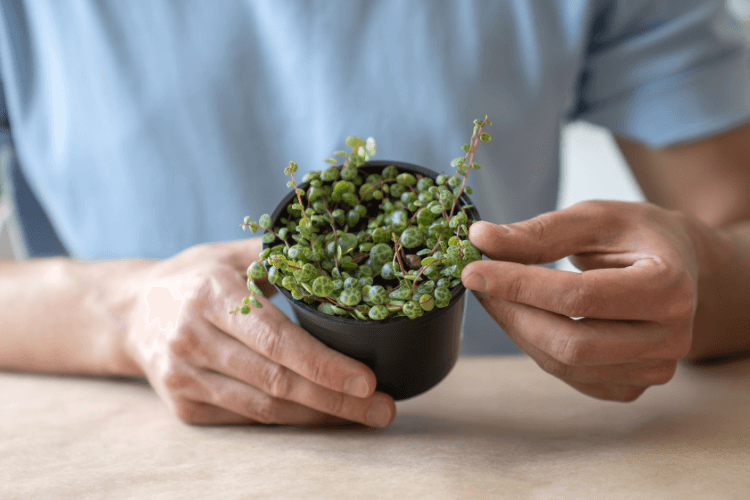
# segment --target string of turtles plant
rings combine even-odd
[[[462,193],[472,194],[472,189],[465,184],[469,171],[482,168],[473,160],[479,142],[490,142],[491,136],[482,130],[492,122],[486,117],[475,120],[471,140],[462,147],[464,155],[450,161],[456,172],[452,175],[441,174],[435,179],[400,171],[394,166],[387,166],[379,173],[366,173],[359,168],[376,152],[375,140],[349,137],[345,141],[351,152],[339,151],[325,161],[332,165],[325,170],[308,172],[302,179],[307,189],[300,188],[295,178],[298,167],[293,161],[285,168],[285,174],[292,177],[286,186],[294,189],[297,198],[286,207],[286,213],[274,228],[269,214],[263,214],[256,223],[248,216],[240,226],[255,233],[260,228],[266,230],[261,239],[267,246],[247,270],[247,286],[250,293],[231,313],[249,314],[252,307],[263,307],[256,297],[264,295],[253,280],[267,278],[270,283],[288,289],[294,298],[315,307],[323,313],[363,320],[381,320],[396,316],[415,318],[436,307],[447,307],[452,298],[451,289],[459,284],[462,269],[470,262],[481,259],[481,253],[468,241],[468,229],[473,221],[465,211],[472,206],[459,203]]]

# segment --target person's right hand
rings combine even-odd
[[[325,346],[291,321],[267,299],[260,298],[263,308],[255,308],[247,315],[229,313],[247,295],[246,272],[248,266],[261,250],[260,237],[248,240],[194,247],[168,260],[154,262],[133,275],[124,286],[133,299],[131,313],[127,315],[128,349],[135,363],[139,365],[156,391],[180,420],[195,424],[227,424],[250,423],[279,424],[323,424],[350,421],[377,427],[389,425],[395,415],[395,404],[391,397],[375,391],[376,378],[368,367]],[[256,280],[267,296],[275,290],[266,282]]]

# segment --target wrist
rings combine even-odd
[[[698,269],[697,292],[698,299],[693,326],[693,343],[687,359],[691,361],[737,354],[750,348],[750,337],[747,333],[747,326],[750,321],[750,297],[747,291],[750,273],[750,224],[742,223],[721,228],[711,227],[691,217],[686,217],[688,231],[692,240]]]

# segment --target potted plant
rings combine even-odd
[[[264,214],[256,222],[247,216],[241,226],[254,232],[264,228],[262,254],[247,270],[249,295],[230,313],[250,314],[252,307],[262,307],[255,296],[263,294],[253,280],[265,278],[290,300],[300,325],[325,344],[370,366],[378,379],[378,389],[400,400],[422,393],[442,380],[455,364],[460,348],[465,297],[460,277],[463,266],[482,257],[468,239],[468,228],[479,216],[467,196],[473,192],[465,183],[470,170],[481,168],[473,159],[478,144],[492,139],[483,129],[492,122],[487,118],[475,121],[470,141],[463,146],[464,155],[453,160],[454,175],[439,174],[418,166],[401,162],[370,161],[375,152],[375,140],[350,137],[345,140],[351,151],[336,151],[328,169],[308,173],[297,183],[297,165],[291,161],[284,172],[292,177],[287,186],[293,189],[270,214]]]

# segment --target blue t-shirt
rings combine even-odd
[[[488,114],[493,121],[492,142],[482,147],[478,160],[485,168],[473,174],[474,199],[484,219],[499,223],[522,220],[555,208],[558,183],[560,125],[579,117],[604,126],[616,134],[658,147],[715,134],[750,120],[750,60],[739,27],[728,19],[723,0],[521,0],[456,2],[382,0],[306,1],[246,0],[183,1],[5,0],[0,1],[0,74],[5,106],[0,106],[5,141],[12,141],[22,176],[17,184],[27,183],[67,253],[76,258],[168,257],[194,244],[248,237],[237,226],[244,216],[268,212],[286,191],[283,167],[293,159],[303,171],[323,168],[322,159],[341,147],[347,135],[376,137],[380,159],[398,159],[445,171],[471,133],[471,120]],[[470,314],[466,334],[493,335],[499,329],[484,313]],[[40,218],[19,208],[28,242],[43,233]]]

